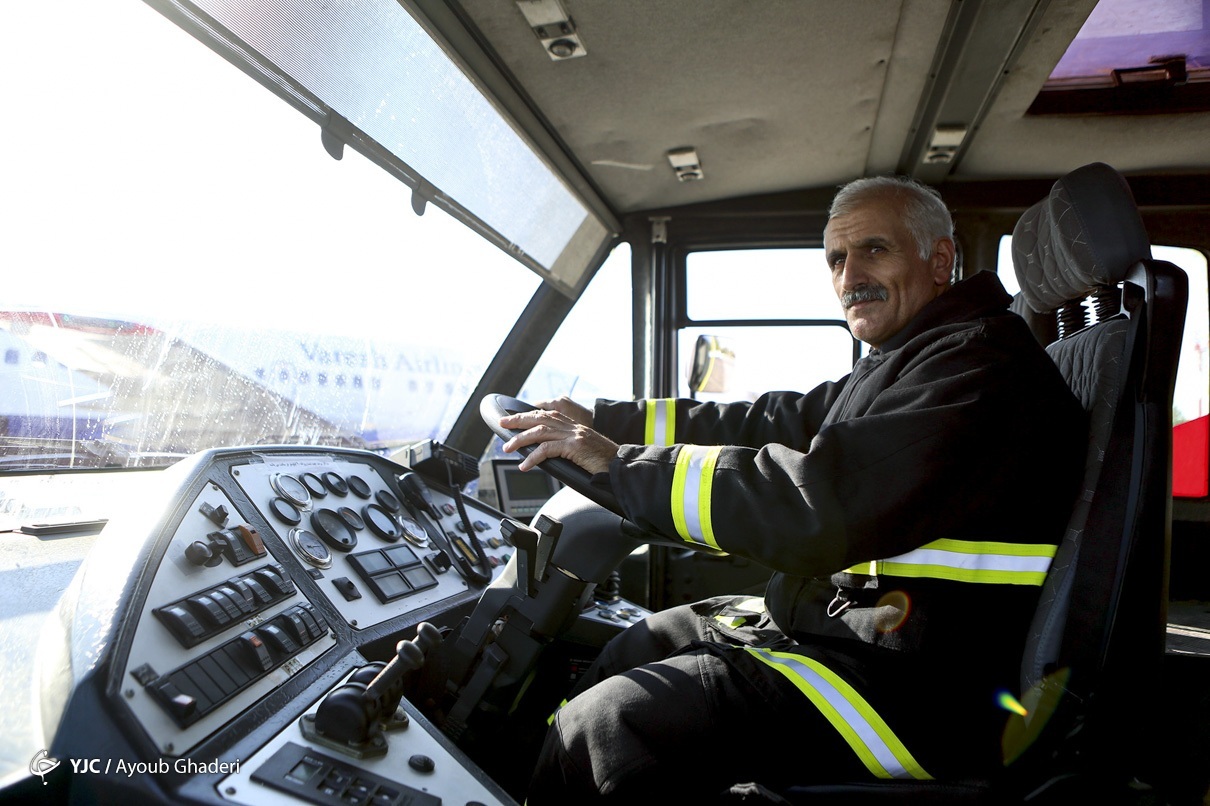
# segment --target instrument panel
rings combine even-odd
[[[312,453],[300,455],[266,455],[230,468],[231,479],[253,503],[282,545],[287,546],[350,627],[362,629],[466,592],[470,586],[443,555],[438,542],[443,538],[448,549],[459,552],[468,564],[480,562],[473,544],[479,542],[490,574],[507,562],[512,552],[500,534],[500,515],[468,497],[462,500],[469,524],[461,518],[453,492],[429,484],[433,507],[428,513],[409,501],[396,482],[370,463],[341,455]]]
[[[129,788],[132,768],[153,773],[138,780],[155,801],[220,803],[351,802],[362,792],[384,803],[512,803],[511,799],[405,700],[396,714],[406,729],[381,735],[381,753],[359,757],[300,729],[304,719],[337,689],[356,689],[385,666],[397,641],[424,621],[447,629],[473,607],[484,587],[500,575],[515,551],[502,537],[500,511],[376,454],[353,449],[287,446],[210,450],[163,472],[164,484],[117,508],[77,573],[74,620],[64,634],[62,655],[86,644],[88,657],[71,658],[76,679],[59,678],[41,698],[65,704],[60,725],[87,725],[87,729],[58,729],[49,753],[89,772],[71,779],[100,799]],[[107,602],[105,618],[96,618],[97,602]]]

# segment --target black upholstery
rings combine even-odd
[[[929,803],[1012,803],[1127,802],[1157,780],[1151,751],[1157,744],[1166,614],[1168,552],[1171,524],[1171,402],[1187,296],[1187,277],[1173,264],[1152,260],[1148,237],[1126,180],[1110,166],[1093,162],[1057,180],[1047,198],[1025,211],[1013,234],[1013,258],[1022,291],[1013,304],[1042,341],[1089,414],[1089,439],[1084,483],[1043,590],[1022,661],[1020,701],[1029,711],[1025,717],[1007,716],[1004,774],[989,780],[861,783],[796,788],[785,794],[793,803],[906,801]]]
[[[1049,196],[1022,215],[1013,236],[1013,258],[1028,316],[1056,316],[1059,338],[1046,348],[1089,413],[1089,443],[1084,484],[1043,591],[1022,664],[1023,701],[1032,713],[1017,726],[1032,762],[1085,783],[1124,784],[1134,778],[1155,781],[1159,701],[1166,618],[1168,554],[1171,525],[1171,404],[1187,298],[1187,280],[1180,268],[1153,259],[1145,230],[1125,179],[1108,165],[1094,162],[1056,181]],[[1080,328],[1071,300],[1100,295],[1097,323]],[[1120,302],[1116,312],[1104,305],[1105,298]]]

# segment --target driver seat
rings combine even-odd
[[[879,781],[795,787],[780,794],[791,803],[843,802],[847,806],[890,799],[935,803],[1011,803],[1140,802],[1158,778],[1162,674],[1166,629],[1167,579],[1171,525],[1171,406],[1188,290],[1186,275],[1173,264],[1152,259],[1149,240],[1128,184],[1114,168],[1093,162],[1056,180],[1048,196],[1025,211],[1013,232],[1012,253],[1020,288],[1012,308],[1027,320],[1090,415],[1084,483],[1043,589],[1022,661],[1020,702],[1026,714],[1005,713],[1004,767],[994,779],[954,781]]]

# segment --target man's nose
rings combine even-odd
[[[846,257],[841,278],[841,289],[847,291],[870,283],[870,279],[863,261],[857,256],[850,255]]]

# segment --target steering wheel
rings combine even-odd
[[[599,505],[624,518],[627,517],[614,495],[591,484],[591,474],[566,458],[556,457],[543,460],[538,467],[573,490]],[[480,414],[491,430],[504,441],[524,431],[504,428],[499,423],[500,418],[513,414],[536,410],[535,406],[515,398],[498,394],[490,394],[481,399]],[[518,452],[526,456],[538,446],[519,447]]]

